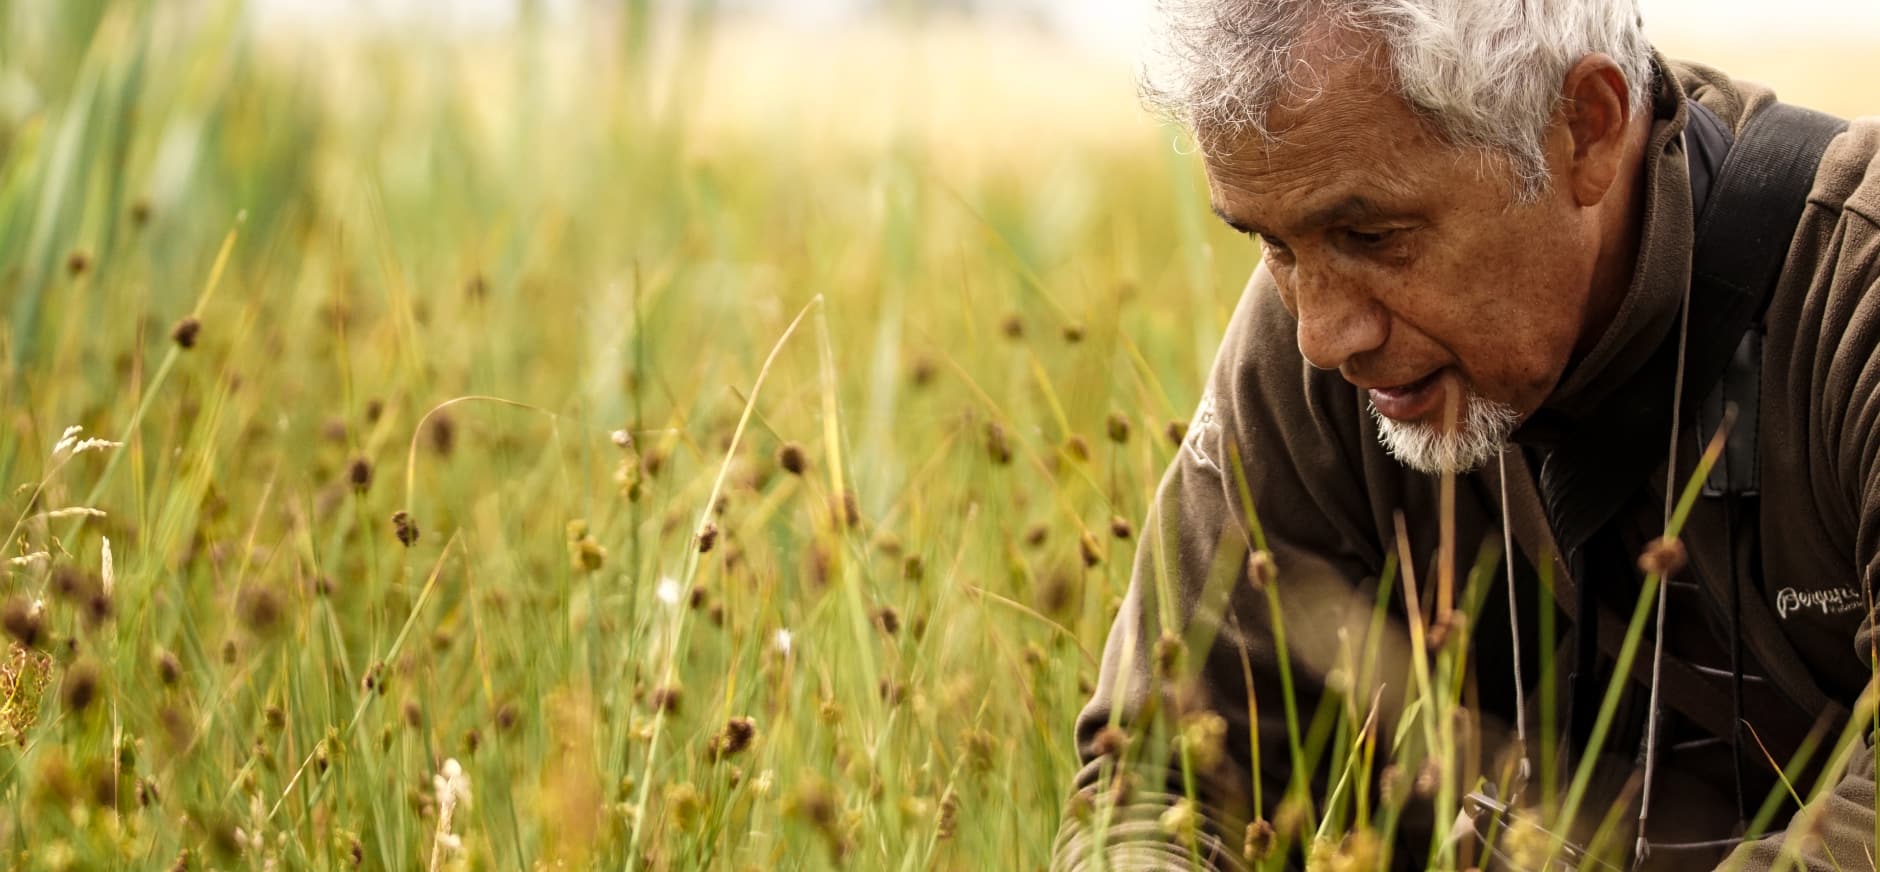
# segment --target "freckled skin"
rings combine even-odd
[[[1612,317],[1628,283],[1637,249],[1638,200],[1650,113],[1627,113],[1624,79],[1609,59],[1593,54],[1565,77],[1563,106],[1545,137],[1551,184],[1535,203],[1519,204],[1504,164],[1442,142],[1393,91],[1374,53],[1345,47],[1315,59],[1322,76],[1311,98],[1284,101],[1269,114],[1270,139],[1247,137],[1209,153],[1206,162],[1214,207],[1230,224],[1261,236],[1264,258],[1286,307],[1298,320],[1297,342],[1306,360],[1365,389],[1405,385],[1437,372],[1525,415],[1542,406],[1577,352],[1588,350]],[[1354,197],[1371,207],[1330,210]]]

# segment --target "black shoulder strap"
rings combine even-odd
[[[1737,354],[1741,342],[1762,311],[1778,277],[1828,139],[1842,122],[1804,109],[1774,103],[1760,111],[1731,143],[1728,127],[1694,101],[1686,101],[1699,134],[1687,125],[1687,153],[1706,126],[1723,135],[1706,149],[1717,161],[1713,172],[1706,163],[1695,180],[1706,182],[1696,224],[1686,352],[1680,356],[1677,335],[1660,345],[1630,379],[1616,388],[1542,463],[1538,478],[1544,506],[1562,553],[1571,555],[1602,529],[1663,458],[1661,436],[1668,437],[1671,420],[1664,405],[1682,358],[1685,390],[1679,416],[1697,415],[1701,435],[1715,432],[1725,401],[1739,405],[1737,433],[1754,432],[1753,413],[1734,393],[1716,398],[1717,417],[1707,421],[1701,413]],[[1737,441],[1729,464],[1746,465],[1752,478],[1756,458],[1753,447]],[[1761,355],[1755,354],[1746,375],[1753,391]]]
[[[1845,121],[1817,111],[1777,102],[1754,114],[1732,142],[1726,141],[1720,155],[1716,146],[1717,131],[1729,131],[1713,113],[1691,100],[1686,140],[1692,167],[1694,201],[1697,205],[1692,271],[1692,297],[1710,303],[1693,309],[1690,337],[1725,343],[1738,336],[1733,354],[1694,355],[1688,362],[1687,379],[1694,384],[1711,386],[1697,412],[1701,438],[1720,426],[1725,407],[1735,405],[1739,416],[1725,458],[1715,467],[1705,489],[1712,494],[1754,495],[1758,488],[1756,439],[1761,359],[1761,332],[1753,328],[1768,306],[1828,143],[1847,126]]]

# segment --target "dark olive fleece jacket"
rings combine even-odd
[[[1435,594],[1440,482],[1399,465],[1381,448],[1362,393],[1332,372],[1314,371],[1299,354],[1292,320],[1263,268],[1254,274],[1231,321],[1188,435],[1163,481],[1103,657],[1099,682],[1075,726],[1082,767],[1072,790],[1091,799],[1118,746],[1137,771],[1154,719],[1212,710],[1228,725],[1220,765],[1197,773],[1200,868],[1238,869],[1252,802],[1249,727],[1255,720],[1266,817],[1292,777],[1270,600],[1249,582],[1246,558],[1256,520],[1279,571],[1274,584],[1304,728],[1329,678],[1361,712],[1378,692],[1383,737],[1391,737],[1402,708],[1408,650],[1401,585],[1389,592],[1394,618],[1375,637],[1370,630],[1379,580],[1396,545],[1393,513],[1403,510],[1425,610]],[[1742,711],[1754,738],[1744,756],[1752,815],[1775,780],[1769,758],[1787,763],[1812,729],[1833,745],[1870,678],[1870,593],[1880,562],[1880,291],[1875,291],[1880,236],[1880,118],[1857,120],[1828,147],[1765,317],[1756,454],[1761,486],[1759,501],[1699,500],[1683,536],[1691,561],[1670,586],[1663,731],[1650,834],[1654,842],[1727,838],[1738,819],[1731,754],[1730,585],[1739,585],[1745,679]],[[1581,582],[1560,555],[1537,474],[1554,451],[1601,423],[1591,411],[1664,343],[1677,341],[1680,301],[1689,280],[1694,218],[1684,132],[1696,100],[1734,131],[1773,94],[1702,66],[1660,60],[1644,186],[1642,236],[1634,277],[1614,321],[1519,433],[1501,461],[1456,482],[1457,590],[1480,549],[1501,547],[1504,515],[1514,543],[1530,732],[1537,732],[1541,608],[1557,615],[1558,711],[1566,701]],[[1819,782],[1827,786],[1782,832],[1787,814],[1735,851],[1655,852],[1646,868],[1770,868],[1787,849],[1808,869],[1866,867],[1875,853],[1873,746],[1865,738]],[[1133,781],[1122,809],[1071,802],[1054,851],[1054,869],[1094,869],[1100,849],[1109,868],[1190,868],[1190,848],[1174,845],[1157,818],[1181,795],[1181,776],[1151,774]],[[1662,530],[1672,386],[1663,384],[1664,428],[1639,435],[1659,459],[1609,528],[1606,559],[1576,564],[1592,579],[1603,668],[1610,669],[1642,582],[1630,558]],[[1514,684],[1506,589],[1497,568],[1486,598],[1469,617],[1472,695],[1481,711],[1464,745],[1491,762],[1507,750]],[[1651,649],[1646,639],[1578,833],[1620,802],[1637,753]],[[1685,420],[1674,473],[1681,488],[1707,435]],[[1372,675],[1357,661],[1371,643],[1385,668]],[[1402,845],[1398,865],[1419,866],[1425,847]],[[1405,830],[1433,829],[1411,804]],[[1548,598],[1536,570],[1545,560],[1555,583]],[[1099,846],[1094,821],[1107,817],[1107,846]],[[1805,794],[1818,779],[1810,771],[1795,787]],[[1158,641],[1173,632],[1186,647]]]

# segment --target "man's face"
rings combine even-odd
[[[1310,99],[1275,106],[1268,119],[1271,138],[1250,138],[1208,156],[1207,167],[1214,208],[1231,225],[1258,236],[1284,305],[1298,319],[1297,340],[1304,358],[1317,368],[1334,369],[1367,394],[1392,451],[1413,468],[1471,467],[1491,458],[1518,418],[1537,410],[1563,374],[1587,323],[1599,238],[1591,218],[1555,184],[1533,204],[1517,204],[1514,184],[1501,165],[1438,140],[1392,90],[1372,60],[1324,65],[1322,83]],[[1462,427],[1444,427],[1446,398],[1452,390]],[[1474,446],[1437,446],[1446,435],[1486,443]]]

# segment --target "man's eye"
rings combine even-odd
[[[1255,234],[1265,252],[1276,257],[1290,256],[1290,249],[1281,241],[1265,234]]]
[[[1368,231],[1348,230],[1344,233],[1348,240],[1359,247],[1370,248],[1380,247],[1392,241],[1396,232],[1392,230]]]

